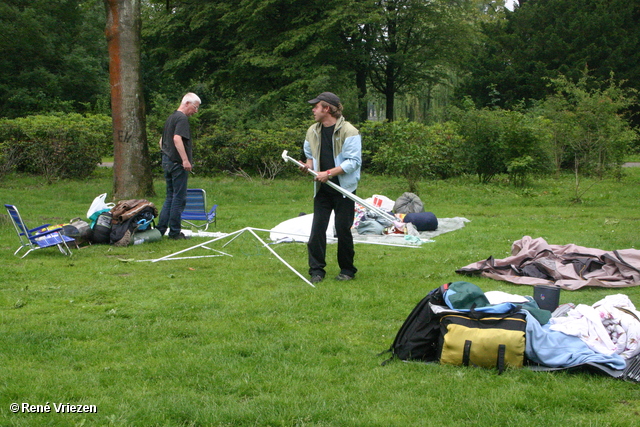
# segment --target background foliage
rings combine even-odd
[[[640,1],[578,0],[569,5],[559,0],[524,0],[510,12],[501,1],[475,0],[421,2],[414,0],[331,0],[327,1],[259,0],[205,0],[197,2],[177,0],[143,0],[142,57],[150,152],[158,170],[159,156],[157,143],[164,121],[186,90],[196,91],[204,101],[200,113],[191,119],[200,171],[203,175],[229,172],[270,179],[286,171],[272,162],[282,150],[297,151],[310,115],[306,100],[327,89],[341,94],[347,119],[363,129],[366,166],[376,173],[402,173],[410,187],[422,178],[446,178],[472,172],[484,183],[504,173],[514,185],[524,186],[531,175],[568,169],[578,174],[619,174],[623,156],[640,151],[635,129],[639,63]],[[109,113],[109,92],[103,6],[99,0],[66,0],[42,1],[7,0],[1,4],[0,22],[5,30],[0,40],[0,64],[6,72],[0,76],[0,115],[9,119],[34,115],[70,114],[69,123],[77,118],[74,113]],[[16,165],[15,153],[3,153],[0,170],[9,171]],[[19,169],[54,176],[73,176],[23,164]],[[386,119],[411,120],[397,125],[367,123]]]
[[[69,178],[82,179],[91,175],[103,158],[112,152],[112,136],[111,117],[103,115],[82,115],[75,113],[66,114],[30,116],[11,120],[0,118],[0,176],[14,170],[43,176],[49,181],[58,178]]]
[[[154,263],[139,263],[184,249],[178,241],[121,248],[96,245],[78,250],[70,260],[53,251],[38,251],[23,260],[12,255],[18,240],[5,215],[0,214],[0,329],[7,344],[1,347],[0,420],[1,425],[146,425],[401,426],[425,424],[485,426],[504,425],[637,425],[640,399],[637,385],[590,375],[512,370],[501,376],[488,370],[395,362],[381,369],[378,353],[388,347],[407,314],[430,289],[457,278],[452,271],[473,261],[508,255],[511,243],[525,235],[545,237],[550,244],[571,243],[608,250],[638,247],[638,170],[619,167],[624,157],[640,151],[635,129],[639,78],[640,0],[522,0],[513,12],[505,11],[500,0],[420,1],[411,0],[143,0],[143,72],[150,151],[158,162],[158,140],[164,121],[186,91],[199,93],[203,107],[191,120],[197,163],[191,184],[207,189],[210,203],[219,203],[218,231],[231,232],[248,226],[268,228],[312,209],[312,187],[308,176],[298,176],[293,166],[283,170],[279,153],[286,148],[295,158],[311,116],[306,101],[326,89],[338,93],[344,102],[345,116],[362,130],[365,153],[359,196],[382,194],[395,199],[410,187],[417,188],[426,207],[440,218],[460,216],[472,219],[468,226],[417,249],[357,245],[358,278],[348,288],[328,281],[315,290],[305,285],[252,238],[236,240],[228,249],[235,256]],[[83,215],[93,198],[111,188],[111,170],[94,167],[110,148],[109,89],[104,8],[101,0],[5,0],[0,3],[0,201],[18,205],[29,224],[58,223]],[[97,404],[98,415],[10,414],[11,402],[53,402]],[[561,294],[561,302],[592,304],[611,292],[592,288]],[[281,245],[275,249],[300,272],[307,268],[304,245]],[[483,289],[530,295],[531,289],[474,277]],[[623,290],[638,304],[638,287]],[[158,195],[164,194],[163,179],[157,179]],[[465,402],[451,412],[451,402]],[[151,200],[161,206],[162,195]]]

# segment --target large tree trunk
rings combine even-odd
[[[155,195],[150,164],[146,133],[146,121],[140,69],[141,15],[140,0],[104,0],[107,13],[107,23],[105,31],[110,59],[110,68],[111,100],[114,146],[114,185],[113,194],[115,199],[141,198]]]
[[[395,65],[394,61],[390,59],[388,62],[386,72],[385,93],[386,104],[385,113],[386,119],[390,122],[394,122],[394,110],[396,87],[395,74]]]

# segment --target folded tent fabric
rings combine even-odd
[[[626,287],[640,285],[640,251],[633,249],[610,251],[584,247],[573,244],[561,245],[550,245],[542,238],[533,239],[528,235],[513,243],[510,257],[502,259],[490,258],[476,262],[456,270],[457,273],[471,275],[480,274],[485,277],[526,285],[555,285],[568,290],[574,290],[586,286],[609,287]]]

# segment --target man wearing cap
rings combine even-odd
[[[361,138],[358,130],[341,116],[343,107],[338,96],[330,92],[324,92],[308,102],[314,106],[312,110],[316,123],[309,128],[306,134],[304,145],[306,160],[303,170],[312,169],[318,173],[315,179],[314,216],[308,246],[309,270],[312,283],[318,283],[325,278],[326,235],[331,213],[335,212],[335,228],[338,240],[337,258],[340,270],[336,280],[344,281],[354,279],[357,270],[354,264],[354,247],[351,229],[353,225],[355,202],[325,183],[330,180],[354,195],[360,178],[361,158]]]

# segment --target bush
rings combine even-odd
[[[506,151],[505,155],[506,171],[512,184],[518,187],[524,186],[527,182],[529,176],[543,174],[549,172],[553,167],[551,142],[553,137],[549,126],[550,121],[541,117],[523,114],[519,112],[502,110],[500,114],[501,122],[501,137]]]
[[[291,152],[291,157],[297,158],[300,152],[301,140],[304,141],[304,133],[294,129],[289,129],[285,128],[280,130],[252,130],[248,131],[245,137],[245,144],[242,145],[243,149],[239,151],[238,158],[241,164],[256,171],[264,179],[272,179],[285,170],[292,172],[296,170],[292,165],[287,165],[282,156],[284,150]]]
[[[483,110],[472,109],[463,113],[458,122],[458,130],[465,140],[464,156],[470,172],[477,174],[481,183],[488,183],[498,174],[506,172],[506,153],[504,141],[501,137],[502,132],[499,111]]]
[[[240,166],[236,158],[238,150],[238,139],[235,131],[221,128],[214,128],[194,141],[194,161],[198,170],[210,175],[219,172],[237,170]]]
[[[306,129],[284,127],[277,129],[254,129],[242,132],[220,128],[215,128],[195,141],[194,155],[197,165],[206,173],[226,172],[237,173],[247,176],[251,173],[256,173],[263,179],[273,179],[278,175],[287,171],[295,172],[295,168],[286,164],[281,155],[284,150],[289,151],[291,157],[296,158],[300,155]]]
[[[392,175],[401,175],[407,178],[409,191],[418,193],[417,185],[420,180],[426,178],[448,178],[461,174],[464,169],[460,153],[463,140],[455,131],[453,124],[447,123],[428,126],[415,122],[398,121],[363,125],[363,137],[367,147],[373,147],[373,151],[367,151],[367,156],[371,159],[373,172]]]
[[[575,174],[602,176],[608,173],[618,176],[625,156],[638,140],[638,135],[630,128],[629,124],[620,114],[636,102],[637,95],[636,91],[623,88],[621,83],[614,82],[613,77],[599,88],[589,88],[589,78],[585,75],[576,84],[562,77],[551,81],[556,87],[556,93],[548,97],[540,108],[541,112],[554,122],[555,128],[564,130],[558,133],[557,146],[565,161],[573,168]]]
[[[454,122],[447,122],[440,124],[435,124],[426,128],[426,137],[428,141],[427,150],[429,161],[429,169],[430,175],[442,179],[452,178],[464,174],[467,170],[465,166],[463,152],[465,142],[463,137],[456,130]]]
[[[392,125],[390,122],[381,122],[369,121],[362,124],[359,129],[362,140],[362,168],[371,173],[384,174],[384,166],[373,161],[380,148],[391,144],[393,140]]]
[[[0,161],[6,165],[0,169],[6,169],[7,162],[14,163],[15,170],[44,176],[49,182],[55,178],[71,178],[80,179],[85,178],[93,172],[104,156],[112,153],[112,128],[111,117],[104,115],[82,115],[73,113],[64,115],[43,115],[7,120],[0,120],[0,142],[2,146],[2,154]]]
[[[488,184],[496,175],[507,173],[512,184],[519,186],[525,185],[528,176],[548,172],[552,167],[551,153],[552,149],[551,145],[552,137],[549,120],[543,118],[512,111],[497,109],[486,109],[478,110],[472,108],[460,114],[457,121],[457,128],[466,141],[462,149],[469,170],[478,175],[480,182]]]

